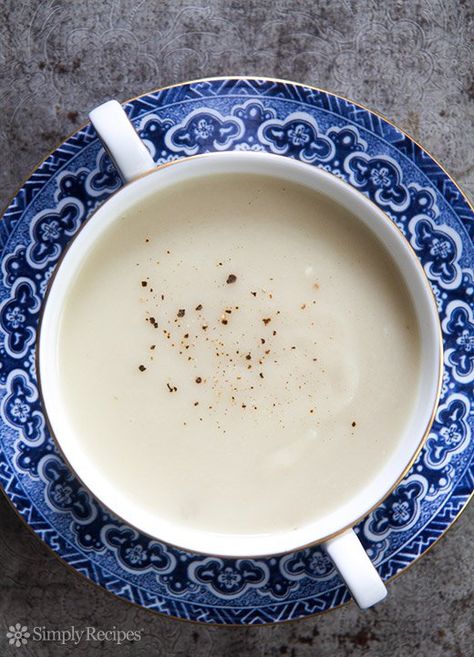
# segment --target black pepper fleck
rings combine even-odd
[[[142,372],[146,370],[146,367],[143,365],[141,365],[137,368]]]
[[[236,282],[237,278],[236,275],[232,274],[230,274],[226,280],[227,284],[231,284]]]

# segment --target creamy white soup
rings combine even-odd
[[[264,176],[223,174],[194,179],[154,194],[121,215],[95,245],[72,284],[61,321],[58,359],[63,399],[77,442],[111,485],[141,507],[179,524],[222,533],[263,533],[296,529],[336,509],[363,488],[391,456],[411,413],[419,378],[419,334],[414,309],[401,275],[385,248],[357,218],[333,201],[305,187]]]

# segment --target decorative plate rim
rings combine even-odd
[[[30,534],[44,546],[59,563],[94,590],[99,590],[114,599],[165,619],[170,619],[187,624],[204,625],[209,626],[239,628],[246,627],[246,624],[230,623],[222,623],[214,621],[205,622],[193,619],[170,615],[153,608],[145,607],[134,601],[120,596],[93,580],[70,564],[43,540],[26,521],[12,502],[0,483],[0,492],[16,516],[27,529]],[[421,555],[415,559],[402,570],[390,576],[385,582],[390,583],[402,576],[415,565],[441,541],[459,521],[474,498],[474,491],[473,489],[466,503],[458,514],[442,534],[431,543]],[[298,622],[318,617],[355,603],[351,598],[332,607],[303,616],[274,621],[265,622],[264,626],[273,626]]]
[[[197,78],[150,89],[142,93],[119,101],[122,106],[148,95],[184,86],[205,82],[233,80],[267,81],[311,89],[343,100],[368,112],[377,116],[403,134],[429,156],[459,190],[468,206],[474,213],[474,202],[470,201],[470,196],[437,158],[408,132],[381,112],[371,108],[342,94],[330,91],[322,87],[282,78],[263,76],[213,76]],[[39,167],[61,146],[71,138],[88,126],[90,121],[81,124],[72,131],[68,133],[42,158],[38,161],[24,178],[5,204],[0,210],[0,221],[2,221],[7,210],[18,193]]]
[[[212,76],[155,88],[144,93],[125,100],[121,104],[128,104],[148,96],[173,89],[188,87],[201,83],[230,82],[255,82],[272,83],[291,86],[302,89],[312,90],[345,102],[363,110],[370,115],[374,115],[393,128],[415,145],[434,162],[459,192],[464,202],[469,209],[474,212],[474,207],[469,197],[462,188],[437,159],[408,133],[382,114],[346,97],[319,87],[283,79],[261,76]],[[196,622],[202,624],[202,620],[182,617],[145,606],[116,593],[99,582],[92,579],[69,563],[41,537],[22,515],[2,485],[0,485],[1,490],[17,515],[33,534],[35,534],[58,559],[77,574],[81,575],[92,584],[106,590],[110,594],[121,598],[130,603],[163,616],[170,617],[189,622]],[[40,160],[21,183],[0,213],[0,219],[3,219],[11,205],[23,188],[40,167],[59,149],[91,124],[85,122],[69,134]],[[457,521],[466,509],[474,495],[472,489],[461,509],[447,527],[426,548],[407,565],[397,572],[387,578],[386,581],[391,581],[405,572],[441,539]],[[343,605],[348,602],[341,602],[327,609],[316,611],[299,617],[309,618],[331,610]],[[238,627],[242,626],[246,622],[234,623],[213,619],[204,621],[208,624],[222,624]],[[298,617],[264,622],[266,624],[274,624],[296,620]],[[420,532],[431,523],[431,519],[420,528]],[[461,482],[466,475],[466,468],[458,481]],[[59,173],[55,171],[46,178],[53,178]],[[400,157],[408,157],[399,149]],[[292,99],[297,103],[302,104],[302,100]],[[28,202],[22,212],[28,208]],[[411,163],[418,167],[409,157]],[[445,199],[448,204],[452,207],[449,201]],[[239,97],[244,101],[243,95]],[[443,191],[437,190],[442,195]],[[195,603],[199,606],[203,603]],[[295,605],[299,602],[294,600]]]

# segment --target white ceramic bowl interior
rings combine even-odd
[[[321,169],[287,158],[266,154],[231,152],[194,157],[155,170],[125,186],[100,207],[75,238],[62,261],[50,288],[42,319],[39,343],[39,371],[41,390],[50,425],[64,455],[87,488],[110,509],[127,522],[152,536],[188,549],[213,554],[235,556],[256,556],[290,551],[305,545],[319,542],[352,525],[385,497],[406,470],[417,452],[432,420],[437,400],[441,375],[441,337],[436,306],[426,278],[416,256],[398,229],[385,214],[370,201],[343,181]],[[421,379],[414,409],[392,457],[371,481],[346,504],[315,522],[287,533],[242,535],[212,533],[169,522],[158,515],[137,506],[127,495],[127,482],[119,489],[110,482],[91,460],[72,427],[61,395],[57,347],[62,309],[72,281],[95,242],[124,211],[143,198],[178,182],[219,173],[235,174],[240,173],[270,175],[282,180],[295,182],[327,195],[349,210],[375,233],[396,261],[413,300],[421,335]]]

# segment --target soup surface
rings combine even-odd
[[[63,398],[76,441],[113,486],[143,508],[176,523],[216,532],[255,533],[286,531],[307,524],[336,509],[367,484],[394,451],[411,412],[419,377],[419,334],[413,306],[398,269],[380,242],[349,211],[309,188],[263,176],[221,174],[189,181],[153,194],[119,217],[90,252],[70,289],[61,322],[58,356]]]

